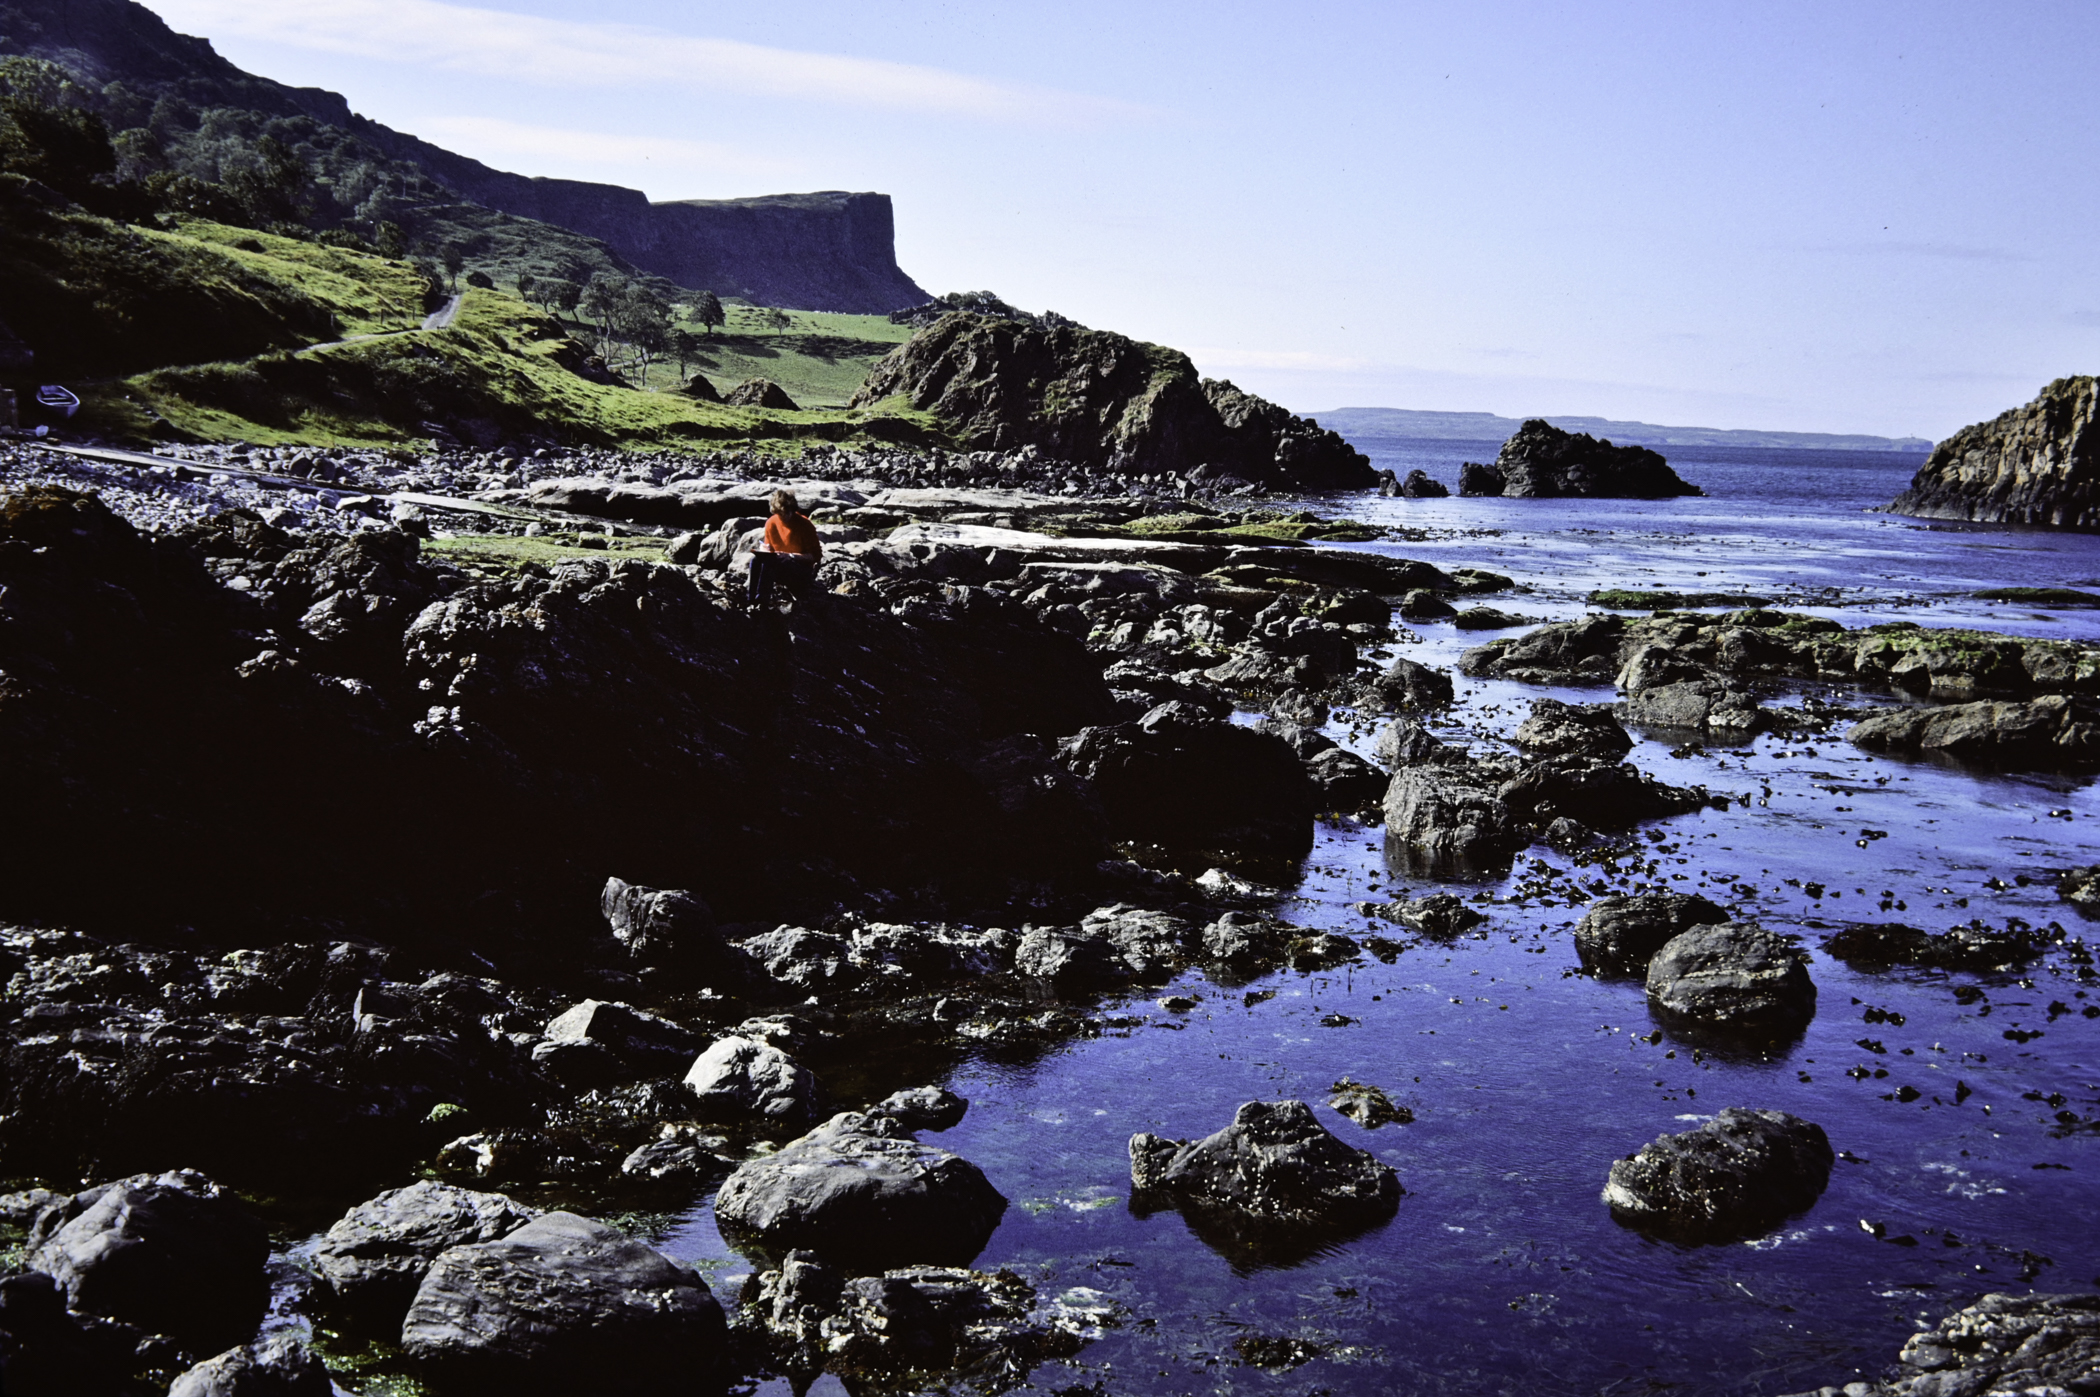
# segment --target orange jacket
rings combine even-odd
[[[805,515],[798,513],[789,518],[776,515],[770,517],[765,526],[764,542],[769,550],[778,553],[790,553],[806,555],[814,559],[821,558],[821,545],[815,527]]]

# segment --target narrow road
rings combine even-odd
[[[462,294],[454,294],[440,308],[425,319],[421,328],[425,330],[438,330],[450,327],[460,308],[463,298]]]

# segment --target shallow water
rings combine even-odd
[[[1536,847],[1505,877],[1446,885],[1390,872],[1379,829],[1330,824],[1278,912],[1304,927],[1396,935],[1348,904],[1446,888],[1478,901],[1489,922],[1461,940],[1311,975],[1287,971],[1224,986],[1192,972],[1170,987],[1201,1002],[1175,1014],[1144,998],[1104,1006],[1105,1033],[1025,1062],[968,1060],[947,1082],[973,1102],[964,1123],[936,1140],[979,1164],[1013,1204],[978,1266],[1011,1266],[1047,1292],[1089,1286],[1126,1305],[1129,1317],[1072,1362],[1037,1369],[1035,1387],[1117,1392],[1785,1393],[1880,1373],[1912,1330],[1990,1290],[2084,1290],[2100,1284],[2100,1015],[2100,987],[2060,954],[2018,976],[1856,970],[1816,953],[1819,1014],[1802,1037],[1764,1057],[1699,1053],[1652,1022],[1639,985],[1576,975],[1567,889],[1598,875]],[[1804,601],[1851,626],[1894,618],[2060,636],[2100,636],[2100,613],[1994,606],[1961,596],[1988,584],[2095,585],[2100,539],[1933,527],[1861,511],[1905,484],[1917,461],[1837,453],[1685,451],[1672,460],[1711,497],[1661,502],[1347,500],[1351,516],[1429,531],[1387,552],[1510,573],[1527,590],[1486,600],[1539,620],[1576,615],[1594,586],[1756,591]],[[2100,803],[2088,778],[1990,775],[1860,753],[1839,740],[1763,738],[1736,748],[1681,749],[1644,739],[1630,759],[1661,779],[1744,795],[1746,802],[1654,824],[1639,881],[1707,894],[1811,945],[1849,921],[1897,921],[1937,931],[1978,916],[2091,930],[2053,895],[2054,870],[2091,860]],[[1335,1133],[1391,1162],[1407,1191],[1392,1222],[1280,1268],[1237,1267],[1169,1212],[1139,1218],[1128,1205],[1127,1139],[1141,1129],[1186,1138],[1222,1127],[1243,1100],[1302,1097]],[[1823,1125],[1843,1157],[1821,1202],[1774,1233],[1747,1243],[1685,1249],[1617,1226],[1598,1197],[1611,1160],[1732,1105],[1783,1108]],[[1453,722],[1474,732],[1508,733],[1540,694],[1598,702],[1610,693],[1462,680]],[[721,1243],[704,1196],[654,1233],[662,1248],[728,1282],[749,1266]],[[1368,1132],[1325,1106],[1342,1076],[1382,1086],[1417,1119]],[[1443,667],[1485,636],[1427,624],[1399,651]],[[1455,461],[1493,455],[1439,441],[1378,462],[1455,478]],[[1313,1356],[1289,1369],[1249,1365],[1235,1340],[1301,1338]]]

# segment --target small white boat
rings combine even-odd
[[[36,403],[45,410],[59,414],[62,418],[69,419],[79,408],[80,400],[72,391],[60,385],[44,385],[37,388]]]

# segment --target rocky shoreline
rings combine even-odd
[[[1991,422],[1968,426],[1937,445],[1908,488],[1888,505],[1889,512],[1921,518],[2087,530],[2100,529],[2100,424],[2096,424],[2096,406],[2100,406],[2100,379],[2084,376],[2059,379],[2046,386],[2032,403],[2006,412]]]
[[[1388,867],[1431,875],[1502,868],[1543,842],[1581,868],[1591,906],[1573,938],[1590,973],[1639,980],[1659,1022],[1709,1051],[1768,1052],[1818,1012],[1798,937],[1673,890],[1648,851],[1664,822],[1753,797],[1663,781],[1629,760],[1632,728],[1709,741],[1768,729],[2010,768],[2100,760],[2100,646],[1894,625],[1862,629],[1762,607],[1534,625],[1477,604],[1511,579],[1325,544],[1343,524],[1206,494],[1189,477],[1085,486],[1029,455],[909,462],[841,453],[797,465],[833,541],[811,593],[759,612],[738,600],[763,463],[287,454],[155,467],[17,453],[0,519],[0,767],[6,779],[0,1170],[44,1185],[0,1200],[24,1240],[0,1283],[0,1357],[9,1393],[318,1393],[328,1380],[300,1344],[257,1328],[272,1279],[249,1198],[297,1187],[349,1202],[299,1279],[276,1284],[325,1324],[378,1335],[436,1391],[622,1391],[631,1373],[1021,1377],[1133,1319],[1100,1293],[970,1268],[1010,1205],[997,1177],[932,1140],[970,1109],[940,1079],[965,1054],[1032,1055],[1117,1030],[1113,1004],[1199,966],[1219,986],[1278,971],[1308,975],[1464,935],[1481,915],[1451,894],[1363,903],[1361,936],[1292,925],[1266,890],[1308,854],[1321,818],[1381,832]],[[1129,1141],[1132,1206],[1173,1209],[1234,1264],[1269,1265],[1382,1225],[1407,1205],[1402,1177],[1286,1099]],[[1709,1129],[1668,1135],[1595,1175],[1615,1215],[1665,1239],[1752,1236],[1816,1205],[1832,1164],[1822,1126],[1743,1101]],[[755,1268],[731,1294],[602,1221],[504,1194],[551,1181],[582,1190],[720,1189],[715,1215]],[[1448,726],[1454,676],[1396,653],[1423,625],[1525,630],[1467,651],[1460,672],[1536,684],[1616,684],[1615,705],[1538,698],[1508,743]],[[641,551],[477,567],[450,560],[443,535],[497,519],[506,537],[623,540]],[[2060,927],[2030,941],[1847,945],[1866,960],[2008,964],[2068,944]],[[1377,1087],[1336,1084],[1364,1125],[1403,1117]],[[351,504],[377,487],[511,513]],[[1779,704],[1791,685],[1847,683],[1858,704]],[[1360,729],[1366,757],[1320,729]]]

